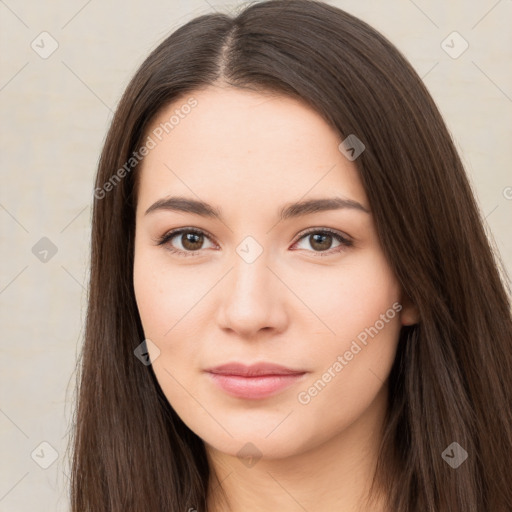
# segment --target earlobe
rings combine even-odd
[[[406,294],[404,294],[402,302],[402,310],[400,314],[401,324],[405,326],[413,325],[419,323],[420,320],[418,308]]]

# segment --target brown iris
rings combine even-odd
[[[204,235],[196,233],[188,232],[182,234],[181,239],[182,244],[185,249],[192,251],[199,250],[203,243],[204,239]]]
[[[320,251],[328,249],[331,247],[332,243],[333,236],[328,234],[321,234],[317,233],[310,236],[310,243],[313,248]]]

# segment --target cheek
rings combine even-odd
[[[166,262],[165,250],[158,251],[141,249],[135,253],[133,281],[136,301],[146,337],[165,342],[173,337],[173,331],[179,329],[182,322],[188,323],[190,319],[189,315],[194,315],[193,308],[198,304],[208,288],[208,280],[203,280],[197,276],[198,272],[193,270],[193,266],[183,268],[178,271]]]
[[[353,255],[349,255],[338,268],[330,267],[320,270],[300,272],[300,278],[288,274],[287,281],[297,283],[293,290],[308,305],[309,313],[295,316],[296,321],[303,322],[302,327],[310,332],[314,331],[327,339],[333,339],[335,345],[340,345],[345,340],[353,338],[366,328],[374,325],[377,320],[391,308],[392,319],[400,316],[392,307],[400,298],[400,287],[395,277],[379,249],[362,251]]]
[[[201,332],[201,323],[197,317],[206,315],[203,310],[206,304],[205,297],[212,285],[212,276],[204,275],[193,266],[183,267],[178,271],[168,263],[165,250],[155,251],[141,247],[135,254],[133,279],[136,301],[145,337],[153,342],[159,349],[158,357],[152,360],[152,368],[166,396],[172,404],[185,409],[190,405],[187,401],[190,397],[179,384],[185,385],[190,390],[201,366],[200,340],[205,337]]]
[[[354,421],[370,405],[384,385],[394,361],[401,326],[400,317],[400,286],[380,252],[367,252],[353,264],[347,264],[343,270],[330,279],[325,278],[324,293],[309,293],[308,303],[330,330],[323,329],[323,336],[318,339],[314,350],[308,349],[310,360],[315,362],[316,371],[300,390],[296,399],[304,409],[305,421],[314,422],[319,415],[323,416],[322,429],[336,428]],[[317,280],[315,291],[323,284]],[[302,326],[306,333],[308,327]],[[331,406],[339,403],[339,407]]]
[[[311,377],[299,390],[297,397],[302,429],[306,432],[313,432],[320,438],[328,437],[334,433],[347,429],[353,424],[359,425],[376,411],[371,407],[379,395],[385,392],[386,381],[394,361],[400,326],[397,315],[387,323],[380,330],[373,327],[374,321],[370,327],[361,329],[364,336],[339,338],[337,342],[331,342],[323,348],[320,363],[320,370]],[[385,407],[385,402],[379,402],[381,407]]]
[[[199,336],[194,333],[194,322],[189,322],[194,313],[193,307],[199,300],[201,295],[195,282],[191,284],[191,279],[186,279],[182,272],[170,272],[152,256],[141,250],[136,256],[134,264],[134,288],[138,310],[146,339],[150,339],[158,348],[158,356],[154,357],[151,351],[151,367],[164,394],[169,402],[182,418],[195,417],[198,413],[187,391],[193,392],[191,381],[194,377],[191,371],[199,365],[197,346],[191,342]]]

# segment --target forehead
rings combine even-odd
[[[318,113],[303,103],[291,97],[230,88],[209,87],[176,100],[161,111],[153,121],[146,134],[154,141],[154,146],[144,158],[139,169],[139,198],[143,206],[170,193],[194,194],[202,198],[211,197],[242,201],[246,206],[248,201],[297,200],[310,192],[316,195],[323,193],[342,195],[364,203],[365,196],[355,165],[344,157],[338,148],[342,139],[323,119]]]

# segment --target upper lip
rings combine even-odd
[[[262,362],[250,365],[234,362],[221,365],[206,370],[207,372],[217,374],[243,376],[248,377],[253,376],[276,375],[285,375],[300,374],[307,373],[303,370],[298,370],[292,369],[279,365],[267,362]]]

